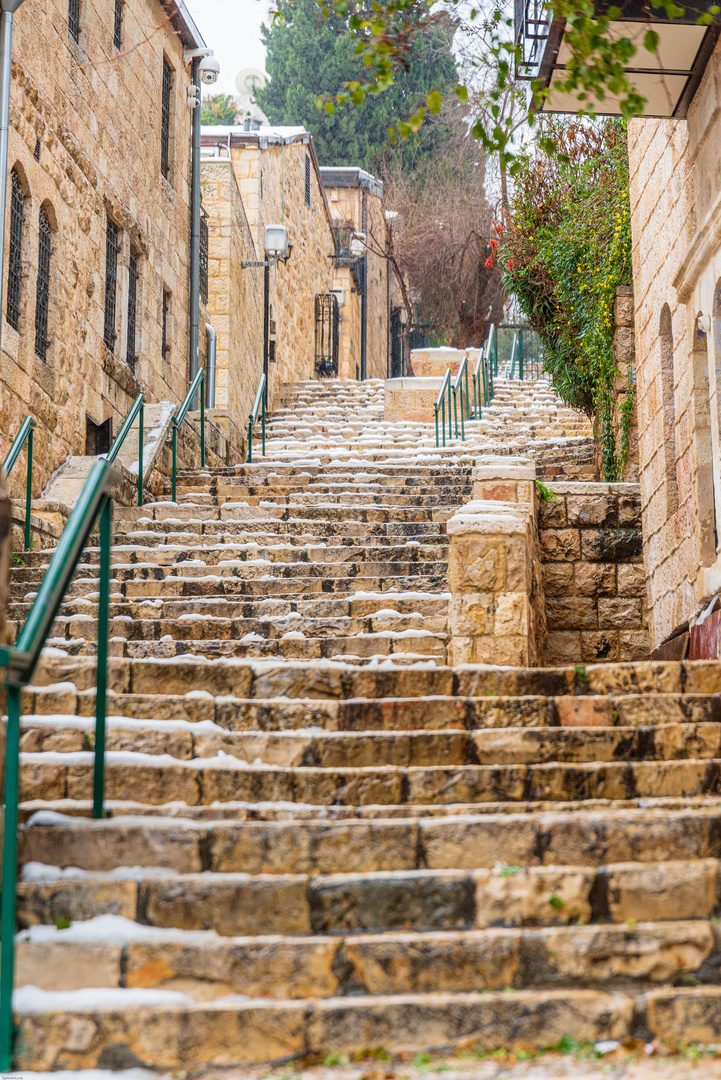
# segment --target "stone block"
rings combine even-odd
[[[650,636],[647,630],[620,630],[620,650],[619,659],[626,661],[640,661],[647,660],[651,654],[651,643]]]
[[[593,868],[524,867],[509,866],[474,872],[472,876],[476,887],[476,925],[481,927],[496,926],[540,926],[566,923],[570,917],[589,921],[591,917],[591,890],[597,874]],[[550,899],[556,897],[564,899],[561,909]]]
[[[550,631],[547,637],[543,657],[544,664],[548,666],[562,666],[579,663],[581,659],[581,640],[580,631]]]
[[[502,594],[490,593],[470,593],[461,593],[454,597],[449,607],[451,633],[453,639],[494,634],[494,618],[497,597]]]
[[[604,869],[605,884],[610,917],[615,922],[623,922],[630,918],[647,922],[670,919],[708,919],[715,911],[717,902],[718,862],[711,859],[700,859],[695,861],[676,861],[647,865],[632,863],[611,865]]]
[[[616,525],[617,521],[617,507],[615,495],[574,495],[570,494],[566,496],[568,526],[586,528],[590,526],[609,527]]]
[[[564,727],[611,727],[614,722],[614,708],[611,697],[597,695],[579,696],[568,695],[554,699],[554,703],[560,725]]]
[[[620,660],[620,645],[617,631],[608,630],[596,632],[583,632],[581,640],[581,658],[584,663],[602,663]]]
[[[557,497],[553,499],[543,499],[539,501],[539,527],[545,529],[561,529],[566,527],[568,523],[565,498],[561,497]]]
[[[581,555],[586,562],[613,562],[618,563],[640,561],[642,550],[642,538],[640,529],[608,528],[604,529],[584,529],[581,533]]]
[[[418,871],[411,873],[372,874],[368,876],[346,875],[331,875],[311,881],[308,892],[313,932],[326,934],[343,932],[409,930],[417,931],[462,929],[472,922],[474,909],[473,885],[466,872],[450,871]]]
[[[635,564],[620,564],[617,568],[617,588],[618,596],[623,597],[632,596],[645,598],[646,594],[646,584],[645,573],[643,565]]]
[[[558,562],[563,561],[572,562],[578,560],[581,556],[581,538],[577,529],[541,529],[538,533],[542,559],[546,561],[553,561]]]
[[[574,568],[575,575],[574,580],[575,596],[583,597],[615,596],[617,589],[616,579],[617,575],[617,569],[614,564],[604,563],[594,563],[578,562]],[[621,568],[617,568],[619,573]]]
[[[642,625],[642,604],[640,599],[632,597],[624,597],[612,598],[600,597],[598,601],[598,625],[600,629],[639,629]]]
[[[574,564],[562,562],[551,562],[542,564],[543,593],[546,597],[553,596],[565,596],[572,595],[574,590]],[[579,566],[584,564],[577,564],[576,573]]]
[[[599,624],[597,601],[591,597],[572,597],[547,597],[545,606],[547,622],[549,631],[566,630],[592,630],[598,628]]]

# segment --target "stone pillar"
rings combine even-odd
[[[634,303],[633,286],[617,286],[614,307],[614,329],[613,348],[614,358],[619,372],[614,381],[616,404],[615,430],[618,447],[620,434],[621,407],[630,389],[628,372],[631,371],[635,381]],[[638,436],[636,407],[634,403],[629,436],[629,450],[623,477],[619,478],[626,482],[639,482]]]
[[[447,530],[450,540],[448,580],[452,596],[450,605],[451,664],[482,663],[528,667],[539,665],[543,653],[545,627],[536,524],[535,468],[528,460],[499,457],[480,459],[472,475],[474,500],[448,519]]]

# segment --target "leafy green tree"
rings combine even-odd
[[[303,125],[312,132],[320,164],[356,166],[377,170],[377,160],[388,146],[388,130],[424,104],[430,94],[446,92],[457,84],[457,73],[452,51],[454,25],[447,16],[438,19],[414,37],[413,48],[397,72],[393,85],[377,94],[369,95],[362,109],[337,108],[331,113],[318,108],[318,99],[333,97],[348,83],[365,77],[362,58],[356,55],[356,46],[348,34],[348,20],[334,14],[324,17],[315,0],[278,0],[278,16],[270,27],[264,27],[262,32],[267,51],[266,67],[271,80],[265,88],[256,92],[258,103],[273,124]],[[422,153],[431,152],[440,133],[437,127],[435,135],[418,144]]]
[[[201,124],[206,125],[234,125],[237,120],[237,106],[234,98],[231,94],[216,93],[203,99],[201,111]]]

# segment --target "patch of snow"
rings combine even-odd
[[[39,1014],[58,1011],[67,1012],[95,1011],[107,1009],[124,1010],[131,1007],[193,1006],[196,1000],[189,995],[175,991],[139,988],[86,988],[70,991],[47,991],[35,986],[23,986],[13,991],[13,1009],[22,1014]]]

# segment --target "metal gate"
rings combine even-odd
[[[317,378],[327,378],[338,377],[339,330],[339,307],[337,297],[334,293],[316,295],[315,302],[315,370]]]

